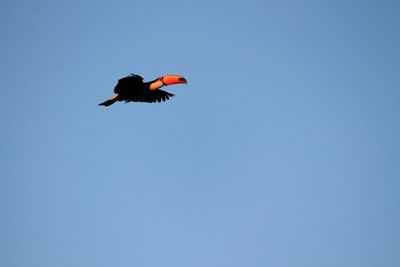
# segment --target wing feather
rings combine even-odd
[[[133,74],[128,76],[127,76],[118,80],[118,82],[114,89],[114,93],[118,94],[125,91],[134,89],[135,88],[140,88],[143,83],[143,77]]]
[[[143,95],[143,101],[146,102],[152,103],[153,102],[163,102],[169,99],[169,97],[175,96],[174,95],[166,91],[164,91],[159,89],[157,90],[151,91],[147,91],[146,94]]]

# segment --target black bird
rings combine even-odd
[[[99,105],[107,106],[111,105],[117,101],[134,102],[146,102],[151,103],[165,101],[174,95],[168,92],[158,89],[162,87],[175,84],[186,84],[187,82],[185,78],[181,76],[175,75],[167,75],[159,77],[157,79],[147,82],[143,82],[143,78],[138,75],[132,74],[118,80],[118,82],[114,89],[115,95],[109,99],[104,102],[100,103]]]

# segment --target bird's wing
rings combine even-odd
[[[128,102],[132,101],[135,102],[144,102],[151,103],[165,101],[174,96],[174,94],[158,89],[153,91],[151,90],[147,90],[139,94],[137,94],[131,97],[126,101]]]
[[[119,79],[117,84],[114,89],[114,93],[118,94],[119,92],[120,94],[121,90],[126,90],[130,88],[136,88],[134,87],[140,88],[143,82],[143,77],[133,74],[120,79]]]

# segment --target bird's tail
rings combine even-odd
[[[101,107],[101,105],[105,106],[109,106],[116,102],[117,100],[118,102],[118,97],[119,95],[117,94],[115,95],[109,99],[99,104]]]

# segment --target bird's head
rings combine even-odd
[[[161,87],[176,84],[187,84],[187,82],[185,78],[181,76],[175,75],[164,75],[166,76],[162,76],[156,79],[150,83],[150,90],[155,90],[161,88]]]

